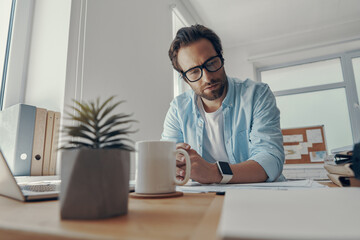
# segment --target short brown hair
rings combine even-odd
[[[182,74],[182,70],[178,63],[177,58],[178,52],[182,46],[186,46],[201,39],[205,39],[209,40],[212,44],[217,54],[222,54],[222,49],[221,40],[215,32],[208,28],[200,24],[196,24],[189,27],[184,27],[179,29],[170,47],[169,52],[169,57],[175,70],[176,70]]]

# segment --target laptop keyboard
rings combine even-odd
[[[59,191],[60,187],[60,180],[55,180],[51,181],[43,181],[28,183],[20,183],[18,184],[21,190],[29,191],[34,192],[46,192]]]

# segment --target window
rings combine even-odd
[[[309,87],[319,85],[343,82],[342,69],[341,70],[340,58],[334,59],[307,64],[297,65],[289,67],[274,69],[275,70],[263,71],[261,74],[262,79],[266,81],[269,85],[273,91],[278,91]]]
[[[12,23],[15,1],[16,0],[2,0],[0,3],[0,110],[2,110],[4,94],[5,89],[5,85],[8,62],[9,53],[11,37],[12,27]]]
[[[359,92],[360,80],[360,58],[353,58],[351,62],[348,54],[343,54],[337,56],[315,59],[294,64],[289,64],[281,66],[275,66],[257,69],[258,75],[261,81],[267,83],[276,96],[278,107],[281,113],[281,128],[291,128],[309,126],[324,125],[327,146],[328,150],[349,145],[360,141],[360,113],[359,108],[353,107],[358,104],[358,100],[353,97],[357,95],[354,87],[356,78],[357,93]],[[354,74],[349,74],[350,68],[354,68]]]

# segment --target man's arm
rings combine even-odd
[[[216,164],[207,162],[193,149],[189,145],[185,143],[179,143],[176,148],[181,148],[187,151],[189,154],[191,162],[191,171],[190,178],[200,183],[208,184],[211,183],[219,183],[222,179],[221,175]],[[230,165],[233,173],[233,177],[229,183],[245,183],[264,182],[268,177],[263,167],[255,161],[249,160],[238,164],[234,164]],[[177,161],[177,177],[182,180],[185,175],[185,160],[183,156],[179,155]]]
[[[265,182],[268,178],[268,177],[264,169],[260,164],[253,160],[247,160],[247,161],[237,164],[230,165],[231,168],[233,173],[233,177],[229,183],[248,183]]]
[[[180,125],[179,120],[177,109],[174,103],[172,102],[168,111],[165,118],[163,126],[163,131],[161,136],[161,140],[180,142],[183,142],[183,133]]]
[[[249,136],[249,159],[256,161],[265,171],[268,177],[267,181],[275,181],[281,174],[283,168],[284,160],[283,139],[280,126],[280,112],[277,107],[275,98],[269,87],[266,85],[262,85],[256,92],[254,100],[252,124]]]

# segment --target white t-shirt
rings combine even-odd
[[[219,161],[229,162],[225,147],[224,134],[224,122],[222,110],[222,106],[216,111],[211,113],[207,113],[204,109],[202,101],[200,97],[198,97],[197,102],[201,114],[205,122],[205,131],[203,139],[203,157],[207,162],[213,163]]]

